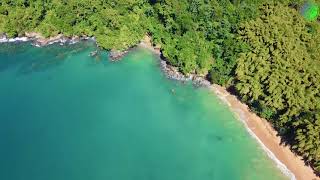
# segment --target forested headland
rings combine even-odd
[[[193,73],[205,76],[213,83],[222,85],[236,93],[256,113],[269,121],[278,132],[284,142],[290,145],[293,151],[304,157],[306,162],[314,167],[316,171],[320,172],[320,23],[316,20],[312,21],[301,14],[301,8],[306,5],[304,0],[156,0],[118,0],[114,1],[92,0],[1,0],[0,5],[0,33],[5,33],[10,37],[23,36],[25,32],[38,32],[47,37],[63,34],[67,36],[94,36],[101,48],[109,50],[113,49],[124,50],[137,44],[147,33],[152,36],[153,43],[160,46],[163,55],[171,65],[178,67],[181,72],[185,74]],[[312,2],[320,6],[320,1]]]

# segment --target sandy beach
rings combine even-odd
[[[302,158],[296,155],[291,151],[289,147],[280,144],[281,140],[277,133],[268,122],[264,119],[259,117],[255,114],[251,112],[247,105],[238,100],[237,97],[229,93],[224,87],[214,84],[210,88],[222,101],[228,105],[230,109],[235,115],[238,119],[242,121],[253,138],[255,138],[263,149],[268,155],[277,165],[280,170],[292,180],[320,180],[320,178],[315,175],[311,167],[306,166]],[[159,55],[161,55],[160,48],[154,48],[152,44],[149,36],[145,36],[145,37],[139,45],[139,47],[146,48]]]
[[[286,146],[280,144],[280,137],[277,136],[277,133],[265,119],[258,117],[255,113],[251,112],[247,105],[238,100],[237,97],[229,93],[224,87],[215,84],[210,86],[210,89],[225,103],[229,106],[230,110],[234,113],[237,118],[243,122],[248,131],[257,141],[266,152],[270,158],[274,160],[279,168],[285,174],[291,179],[304,180],[320,180],[320,178],[315,175],[311,167],[306,166],[302,158],[296,155]],[[151,42],[151,39],[147,34],[138,46],[144,48],[148,49],[156,54],[160,56],[161,52],[159,47],[154,47]],[[55,42],[56,38],[51,38],[49,40]]]
[[[259,117],[255,114],[249,110],[248,106],[239,101],[236,96],[232,95],[224,88],[218,85],[212,85],[212,89],[215,94],[223,101],[227,104],[237,117],[244,123],[248,130],[259,143],[262,147],[268,154],[268,156],[274,160],[282,171],[292,179],[303,180],[319,180],[320,178],[315,175],[311,167],[306,166],[304,162],[301,157],[297,156],[286,146],[280,144],[280,138],[277,133],[265,119]]]

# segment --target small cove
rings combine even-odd
[[[0,148],[0,179],[17,180],[31,179],[36,180],[50,179],[71,180],[100,180],[104,179],[125,180],[196,180],[228,179],[251,180],[278,180],[286,179],[241,124],[215,95],[207,89],[195,88],[191,85],[169,80],[161,73],[156,56],[144,49],[133,50],[119,62],[112,63],[107,60],[107,53],[101,52],[96,58],[88,56],[96,47],[89,41],[68,46],[53,45],[41,48],[31,47],[29,43],[13,44],[0,44]]]

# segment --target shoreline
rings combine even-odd
[[[70,45],[75,44],[81,41],[87,40],[91,40],[95,42],[97,47],[99,47],[99,46],[96,41],[95,37],[83,36],[75,36],[77,35],[71,36],[64,36],[63,34],[59,34],[55,36],[44,38],[40,33],[34,32],[26,32],[24,36],[20,36],[13,38],[9,38],[4,34],[0,34],[0,43],[11,43],[28,42],[30,41],[32,46],[39,47],[43,47],[57,43],[61,45],[66,45],[64,44]],[[109,55],[110,61],[114,62],[119,60],[131,50],[133,48],[128,48],[127,50],[121,51],[113,49],[109,50],[110,54]],[[97,51],[90,52],[90,56],[95,56],[97,53]]]
[[[237,97],[228,92],[225,88],[216,84],[212,84],[202,77],[198,76],[191,75],[185,76],[178,72],[178,70],[171,66],[166,63],[164,59],[161,59],[161,55],[160,48],[155,48],[151,42],[151,38],[149,36],[145,36],[145,37],[138,46],[144,48],[148,49],[160,57],[160,65],[162,70],[166,75],[169,79],[173,79],[181,81],[185,81],[192,80],[195,85],[207,87],[210,90],[224,103],[225,103],[236,117],[239,120],[243,123],[245,127],[248,132],[258,143],[263,150],[267,153],[268,157],[276,163],[277,168],[285,175],[291,180],[320,180],[316,175],[313,170],[310,166],[306,166],[304,162],[301,157],[293,153],[288,146],[281,145],[281,139],[268,121],[258,116],[250,110],[248,106],[240,101]]]
[[[147,34],[144,38],[137,46],[138,47],[150,50],[152,52],[158,56],[159,57],[160,65],[161,70],[163,71],[167,78],[183,82],[192,81],[192,84],[197,87],[204,87],[208,88],[212,85],[211,84],[204,76],[193,74],[184,75],[181,73],[180,73],[178,68],[168,64],[164,57],[163,58],[160,49],[160,47],[154,47],[151,42],[151,39]]]
[[[56,36],[46,38],[41,35],[41,34],[34,32],[26,32],[24,36],[20,36],[15,38],[9,38],[4,34],[0,34],[0,43],[11,43],[18,42],[16,43],[22,42],[26,42],[30,41],[32,45],[38,47],[42,47],[56,43],[60,43],[60,45],[67,44],[74,44],[79,42],[82,40],[87,40],[91,39],[94,40],[96,39],[92,37],[82,36],[74,36],[68,37],[61,34],[60,34]]]
[[[214,84],[210,88],[218,97],[222,102],[226,104],[233,113],[245,126],[250,135],[259,143],[262,148],[272,160],[276,163],[278,168],[287,176],[292,180],[319,180],[320,178],[315,175],[313,169],[305,164],[301,157],[296,155],[292,152],[288,146],[281,145],[281,140],[277,133],[268,121],[256,115],[255,113],[251,112],[248,106],[240,101],[237,97],[229,93],[224,87]]]
[[[160,68],[169,79],[173,79],[179,81],[192,81],[193,85],[200,87],[205,87],[212,91],[222,102],[226,104],[233,113],[244,125],[249,134],[256,140],[263,150],[267,153],[268,157],[274,161],[283,174],[290,178],[292,180],[320,180],[316,175],[311,167],[305,165],[305,164],[301,157],[294,154],[289,147],[280,144],[281,140],[276,131],[272,128],[271,124],[264,119],[259,117],[251,111],[247,105],[243,103],[235,96],[230,93],[223,87],[215,84],[211,84],[208,80],[201,76],[191,74],[186,76],[180,73],[177,68],[170,65],[167,62],[161,55],[160,47],[154,47],[149,36],[146,35],[145,37],[137,46],[151,51],[155,54],[160,57]],[[96,40],[92,37],[66,37],[62,35],[59,35],[55,37],[45,38],[36,33],[26,33],[26,37],[19,37],[11,39],[6,38],[6,36],[0,36],[0,43],[32,41],[32,45],[40,47],[55,43],[66,44],[73,44],[83,40],[87,40],[89,39]],[[131,48],[124,53],[116,54],[116,60],[117,60],[127,53]]]

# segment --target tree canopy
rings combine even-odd
[[[195,73],[209,78],[213,82],[235,90],[242,100],[261,116],[269,120],[279,133],[294,150],[305,158],[316,170],[320,171],[320,71],[320,26],[313,16],[312,20],[303,16],[305,0],[118,0],[114,1],[92,0],[0,0],[0,33],[5,33],[10,37],[22,36],[27,32],[38,32],[47,37],[63,34],[67,36],[96,36],[97,44],[104,49],[111,49],[124,50],[137,44],[145,34],[151,34],[153,43],[161,47],[162,54],[171,65],[178,67],[181,72],[185,74]],[[313,5],[320,4],[320,0],[314,0]]]
[[[67,0],[69,1],[58,0],[11,0],[0,1],[0,32],[4,32],[11,37],[22,35],[26,32],[34,31],[39,32],[46,37],[53,36],[62,33],[67,36],[80,35],[95,36],[100,46],[105,49],[118,49],[122,50],[134,45],[142,39],[146,32],[146,16],[144,16],[144,6],[147,5],[145,1],[137,0],[106,1],[94,0]]]
[[[262,116],[271,120],[282,135],[295,134],[293,143],[295,148],[310,161],[315,161],[319,169],[320,143],[319,115],[320,103],[320,47],[319,24],[313,23],[309,23],[303,19],[296,10],[274,4],[266,4],[261,7],[261,17],[244,23],[240,26],[239,33],[241,39],[250,45],[251,50],[242,54],[237,61],[236,76],[236,81],[235,85],[243,100],[249,104]]]

